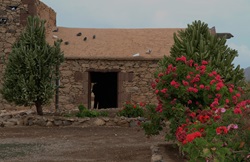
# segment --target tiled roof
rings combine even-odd
[[[63,41],[61,48],[64,52],[65,57],[68,59],[101,59],[124,60],[131,60],[135,59],[144,60],[156,60],[161,58],[165,55],[169,55],[170,49],[174,42],[173,37],[174,32],[176,32],[181,29],[165,28],[160,28],[128,29],[109,29],[81,28],[72,28],[58,27],[58,32],[51,32],[47,38],[48,42],[52,43],[56,39],[62,39]],[[139,53],[139,57],[135,57],[132,55],[138,55]],[[76,35],[81,32],[80,36]],[[95,40],[93,37],[95,34]],[[84,42],[84,38],[87,39]],[[148,51],[151,50],[151,53]]]

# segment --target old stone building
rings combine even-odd
[[[169,55],[170,48],[173,43],[173,33],[179,29],[87,29],[67,28],[59,27],[57,31],[49,34],[48,40],[51,44],[55,38],[64,40],[61,47],[64,53],[66,59],[61,68],[61,74],[60,105],[64,108],[70,108],[82,103],[90,108],[93,101],[92,86],[96,82],[103,84],[101,97],[104,98],[104,107],[121,107],[125,101],[131,101],[135,103],[144,102],[155,102],[156,98],[150,85],[153,79],[153,75],[156,69],[158,61],[165,55]]]
[[[64,52],[65,60],[60,69],[61,73],[60,86],[59,105],[61,109],[71,109],[76,108],[79,104],[83,104],[89,108],[93,107],[94,96],[92,92],[94,83],[99,82],[101,85],[102,108],[121,107],[125,101],[130,101],[136,103],[142,102],[151,103],[156,103],[156,97],[150,86],[159,60],[165,55],[169,55],[170,49],[173,43],[173,34],[181,29],[170,29],[166,28],[156,29],[97,29],[56,27],[56,13],[49,7],[38,0],[0,0],[0,55],[6,57],[11,51],[11,47],[20,34],[26,23],[26,19],[28,15],[37,15],[46,20],[47,41],[52,44],[57,39],[63,39],[61,47]],[[4,109],[13,107],[1,98],[0,94],[0,109]],[[4,69],[2,60],[0,63],[0,76],[1,78]],[[52,104],[47,107],[53,108],[54,104],[52,100]],[[215,27],[212,31],[215,33]]]

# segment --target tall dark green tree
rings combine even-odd
[[[186,56],[187,59],[192,59],[196,62],[200,62],[203,60],[209,61],[209,64],[218,72],[223,76],[225,82],[230,83],[241,86],[244,82],[244,71],[239,65],[236,67],[234,66],[233,61],[238,55],[237,51],[230,48],[226,45],[226,39],[218,37],[215,35],[211,34],[207,24],[203,22],[199,21],[195,21],[190,25],[184,30],[180,30],[177,34],[174,34],[174,44],[172,47],[170,52],[172,57],[176,58],[182,55]]]
[[[52,98],[55,92],[56,66],[58,66],[63,62],[64,58],[63,53],[60,49],[61,40],[56,41],[53,46],[49,45],[46,41],[45,28],[45,21],[41,20],[37,17],[33,17],[29,16],[27,21],[27,25],[24,31],[19,38],[12,47],[12,52],[9,54],[3,79],[3,86],[1,90],[2,95],[7,101],[15,104],[21,106],[27,106],[36,105],[37,115],[43,115],[43,111],[42,106],[48,103]]]

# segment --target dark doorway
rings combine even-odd
[[[117,89],[118,73],[116,72],[90,72],[90,79],[91,87],[90,85],[91,93],[91,100],[91,108],[99,108],[97,109],[106,108],[117,108],[118,106],[117,102],[118,98],[118,87]]]

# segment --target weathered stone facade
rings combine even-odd
[[[20,35],[26,24],[27,17],[30,15],[36,15],[40,17],[41,19],[45,19],[46,21],[46,27],[47,33],[51,30],[56,26],[56,14],[53,9],[47,6],[43,3],[38,0],[0,0],[0,86],[1,88],[3,72],[4,68],[3,59],[7,59],[8,54],[12,51],[11,50],[13,44]],[[6,103],[2,98],[0,93],[0,109],[3,109],[11,107],[11,106]]]
[[[158,61],[154,60],[149,61],[143,60],[86,60],[82,59],[78,60],[71,59],[67,59],[61,67],[61,78],[60,83],[61,83],[60,96],[60,107],[63,109],[70,109],[75,108],[80,104],[84,104],[85,106],[90,108],[89,102],[90,98],[91,89],[90,85],[89,72],[109,72],[116,71],[118,75],[117,81],[118,85],[118,107],[121,107],[124,102],[129,101],[136,103],[143,102],[152,103],[156,103],[156,97],[151,87],[151,83],[153,79],[153,76],[157,66]]]

